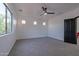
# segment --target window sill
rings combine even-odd
[[[0,37],[2,37],[12,34],[14,32],[12,32],[5,34],[1,34]]]

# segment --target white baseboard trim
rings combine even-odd
[[[57,40],[64,41],[64,39],[61,39],[49,36],[45,36],[43,37],[39,37],[27,38],[23,38],[26,39],[34,39],[45,38],[47,37],[52,38]],[[16,39],[19,40],[23,40],[21,39]]]
[[[0,51],[0,56],[8,56],[8,52],[3,52],[1,53]]]
[[[8,56],[14,45],[16,41],[16,39],[13,44],[12,45],[12,46],[9,51],[9,53],[8,51],[6,55]]]
[[[42,37],[37,37],[25,38],[22,39],[33,39],[42,38],[47,37],[49,36],[44,36]],[[18,40],[23,40],[21,39],[15,39]]]
[[[55,37],[49,36],[47,37],[53,38],[57,40],[63,41],[64,43],[64,39],[60,39]]]

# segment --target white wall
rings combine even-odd
[[[47,21],[48,20],[44,18],[46,17],[41,18],[41,17],[36,18],[32,17],[27,18],[29,17],[25,17],[24,20],[26,20],[26,24],[22,25],[24,24],[21,24],[21,20],[23,20],[19,17],[18,16],[18,21],[16,33],[18,33],[16,35],[18,40],[19,39],[23,39],[36,38],[43,37],[47,37],[48,30],[47,29],[48,26],[47,25],[48,25]],[[34,20],[35,21],[37,21],[37,25],[33,25]],[[46,22],[46,25],[45,27],[44,25],[43,27],[42,22]],[[38,21],[38,19],[39,19],[39,20]]]
[[[8,55],[8,54],[10,51],[16,40],[17,39],[21,39],[34,38],[43,37],[47,37],[47,36],[61,40],[64,40],[64,19],[71,18],[78,16],[79,16],[79,8],[78,8],[74,10],[63,14],[55,17],[49,16],[51,17],[43,17],[38,20],[32,17],[28,18],[29,17],[24,17],[24,20],[26,20],[26,24],[25,25],[21,24],[21,20],[22,20],[19,16],[18,18],[16,28],[14,23],[13,27],[13,32],[2,36],[0,36],[0,55]],[[15,14],[15,13],[12,8],[13,6],[10,5],[12,4],[8,4],[9,8],[10,7],[14,14],[14,16],[18,16],[16,15]],[[79,21],[78,19],[77,27],[77,31],[79,31]],[[33,21],[37,21],[37,25],[35,26],[33,25]],[[42,22],[46,22],[46,26],[44,26],[43,27]],[[15,32],[16,29],[16,34]]]
[[[76,9],[75,10],[72,10],[70,12],[64,13],[64,14],[57,16],[53,18],[52,17],[50,17],[49,21],[48,21],[48,36],[54,38],[64,41],[64,19],[73,18],[77,16],[79,16],[79,8]],[[78,23],[77,25],[78,28],[76,29],[79,30],[79,26],[78,25],[79,25],[79,22]],[[79,21],[79,20],[78,20]]]
[[[39,18],[41,19],[36,21],[39,23],[35,26],[33,25],[33,21],[37,20],[32,17],[28,18],[30,17],[24,17],[25,21],[26,19],[26,24],[24,25],[21,24],[21,20],[23,20],[19,17],[18,16],[18,21],[16,33],[17,33],[16,36],[17,39],[24,39],[31,38],[44,37],[48,36],[54,38],[64,41],[64,19],[73,18],[77,16],[79,16],[79,8],[77,8],[61,15],[56,16],[54,17],[50,16],[45,18],[45,16],[43,20],[43,18]],[[46,26],[42,26],[41,24],[44,20],[45,21],[48,23]],[[79,28],[76,29],[79,30]]]
[[[63,38],[64,32],[63,34],[64,30],[64,19],[60,18],[60,16],[58,17],[49,19],[48,24],[48,36],[54,38],[58,39],[63,40]]]
[[[0,56],[4,56],[8,55],[16,40],[15,35],[15,23],[13,26],[13,31],[10,33],[0,36]],[[13,13],[13,9],[11,7],[13,6],[7,4],[12,10]],[[13,18],[13,20],[14,20],[14,19]]]

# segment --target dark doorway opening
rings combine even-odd
[[[64,22],[64,42],[75,44],[77,44],[76,31],[77,22],[76,18],[72,18],[70,19],[65,19]]]

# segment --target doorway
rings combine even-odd
[[[77,27],[76,22],[77,24],[76,20],[77,22],[76,18],[71,18],[69,19],[65,19],[64,22],[64,42],[75,44],[77,44],[76,31],[76,25]]]

